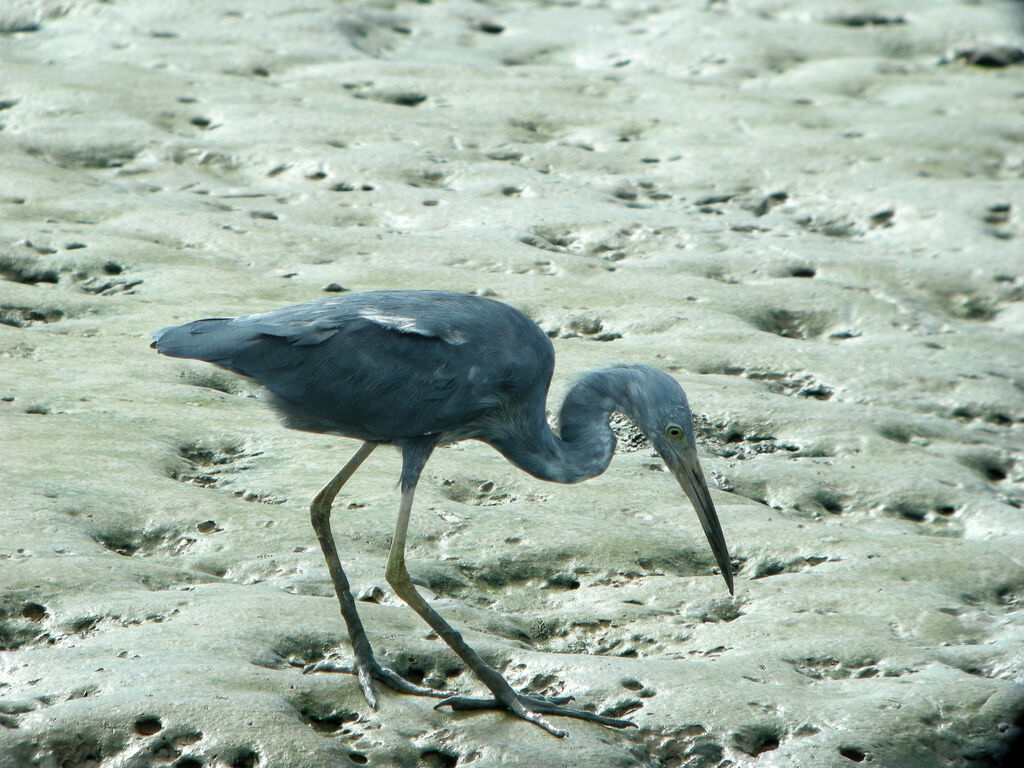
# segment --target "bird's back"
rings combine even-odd
[[[251,316],[200,320],[156,332],[152,346],[165,355],[207,361],[254,379],[267,387],[289,426],[312,431],[332,432],[369,440],[394,441],[435,434],[456,433],[461,437],[473,436],[473,427],[496,409],[513,410],[529,403],[543,406],[554,363],[551,342],[534,322],[507,304],[484,298],[442,291],[379,291],[329,298]]]

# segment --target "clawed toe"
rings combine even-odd
[[[327,672],[355,674],[355,669],[353,665],[349,664],[345,664],[332,660],[324,659],[317,662],[302,665],[302,670],[303,674],[309,674],[321,672]]]
[[[447,690],[430,688],[415,684],[407,680],[391,669],[378,665],[374,671],[374,676],[396,691],[403,693],[441,698],[446,698],[451,696],[453,692]]]
[[[524,696],[517,696],[508,706],[494,698],[480,698],[461,696],[448,697],[434,706],[435,710],[447,706],[454,711],[495,710],[506,710],[524,719],[537,725],[553,735],[560,738],[567,736],[567,732],[556,728],[545,720],[536,709],[539,701],[528,699]]]
[[[366,700],[374,710],[378,708],[376,691],[373,681],[378,680],[399,693],[444,698],[452,696],[452,691],[429,688],[411,682],[389,667],[383,666],[375,660],[364,663],[345,663],[333,660],[323,659],[323,660],[303,666],[303,674],[321,672],[344,673],[357,675]]]
[[[441,701],[434,708],[450,707],[454,711],[462,711],[504,709],[524,719],[534,723],[556,736],[563,737],[568,733],[554,727],[540,715],[544,714],[564,716],[596,723],[610,727],[618,728],[637,727],[635,723],[625,720],[607,717],[583,710],[572,709],[561,705],[573,697],[554,697],[550,698],[517,694],[515,699],[507,704],[491,697],[480,698],[461,696],[452,696]]]
[[[554,726],[545,719],[544,715],[555,715],[574,718],[614,728],[637,727],[634,722],[603,716],[585,710],[573,709],[563,705],[573,700],[573,696],[556,696],[548,697],[532,694],[518,694],[508,691],[513,698],[507,703],[494,697],[471,697],[455,694],[451,691],[428,688],[409,681],[394,670],[372,659],[364,663],[346,663],[335,660],[324,659],[303,666],[303,673],[332,672],[356,674],[366,699],[373,709],[378,708],[375,680],[400,693],[441,698],[434,708],[448,707],[455,711],[504,710],[535,724],[555,736],[562,738],[566,736],[567,732]],[[301,662],[291,660],[292,665],[301,666]]]
[[[474,698],[457,695],[453,695],[437,703],[434,707],[435,710],[439,710],[444,707],[449,707],[454,711],[464,711],[494,709],[502,708],[500,704],[493,698]]]
[[[531,700],[547,704],[556,705],[562,705],[574,700],[574,697],[570,695],[564,696],[549,697],[545,696],[529,694],[523,694],[524,697]]]

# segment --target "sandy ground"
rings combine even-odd
[[[1020,745],[1024,695],[1024,280],[1022,268],[1024,129],[1019,2],[379,2],[29,2],[6,0],[0,17],[0,767],[377,766],[995,766]],[[194,318],[249,313],[349,290],[434,287],[492,295],[527,311],[553,338],[558,356],[551,410],[577,372],[619,361],[656,364],[678,377],[698,415],[703,461],[738,569],[736,598],[730,600],[688,503],[649,447],[623,442],[607,474],[577,487],[552,486],[526,476],[479,443],[443,449],[428,464],[411,527],[409,565],[424,594],[519,688],[575,696],[578,706],[631,719],[639,728],[620,731],[564,719],[565,741],[503,714],[434,712],[429,701],[384,692],[380,711],[369,710],[351,675],[303,675],[295,663],[351,654],[308,517],[307,502],[356,447],[351,441],[284,430],[250,384],[206,366],[158,357],[147,345],[152,330]],[[386,585],[383,568],[397,505],[397,456],[378,450],[339,500],[333,524],[377,653],[414,679],[471,693],[481,687]]]

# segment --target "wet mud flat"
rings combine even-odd
[[[1024,697],[1024,367],[1020,12],[1017,3],[515,3],[12,3],[0,9],[0,766],[689,766],[997,766],[1019,747]],[[407,561],[420,590],[514,686],[637,723],[623,732],[563,719],[566,741],[502,714],[434,712],[431,701],[383,692],[380,711],[370,710],[350,675],[302,675],[300,664],[351,653],[308,515],[308,502],[356,448],[350,441],[284,430],[251,384],[208,366],[158,358],[147,346],[153,329],[195,318],[249,313],[324,296],[388,287],[441,288],[494,296],[529,313],[555,342],[552,412],[577,373],[616,362],[656,364],[680,380],[697,415],[702,458],[736,566],[737,595],[730,599],[687,501],[630,423],[616,421],[619,446],[608,473],[576,487],[530,479],[482,444],[455,445],[434,455],[416,494]],[[402,674],[425,685],[480,693],[480,685],[389,588],[383,576],[397,505],[398,457],[378,450],[335,503],[334,530],[374,648]]]

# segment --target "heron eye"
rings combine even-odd
[[[678,427],[672,426],[667,429],[667,433],[670,437],[674,438],[678,438],[682,437],[682,430]]]

